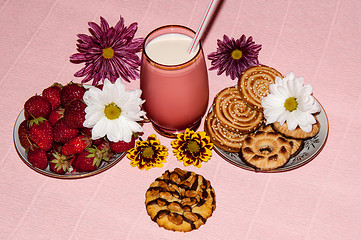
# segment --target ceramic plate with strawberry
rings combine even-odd
[[[24,108],[20,113],[15,123],[13,136],[16,149],[19,155],[25,164],[37,172],[50,177],[61,178],[71,178],[69,179],[88,177],[103,172],[116,164],[126,155],[126,151],[115,151],[111,150],[109,142],[105,139],[91,140],[90,135],[92,130],[80,126],[85,117],[80,113],[84,112],[85,105],[79,100],[89,86],[70,83],[64,86],[56,84],[49,87],[43,90],[42,95],[36,95],[30,98],[24,103]],[[118,150],[121,149],[119,144],[116,146]],[[123,144],[123,147],[128,147]]]

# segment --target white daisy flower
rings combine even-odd
[[[143,120],[140,118],[145,115],[145,111],[141,111],[141,105],[145,102],[140,97],[142,92],[140,89],[128,91],[126,91],[121,79],[118,78],[115,83],[111,83],[108,79],[104,79],[104,84],[102,90],[96,87],[92,86],[85,93],[83,99],[87,105],[85,111],[86,115],[85,116],[84,127],[92,128],[92,138],[93,140],[101,138],[105,136],[111,141],[115,142],[120,141],[130,142],[134,132],[143,132],[143,129],[137,121]]]
[[[312,126],[316,121],[313,114],[320,111],[320,105],[312,95],[313,90],[311,84],[303,85],[304,81],[303,77],[296,78],[293,72],[289,72],[284,79],[277,77],[276,76],[275,83],[269,86],[269,94],[261,100],[262,106],[264,109],[264,117],[265,115],[267,125],[278,121],[282,125],[286,122],[289,130],[294,130],[298,125],[304,132],[309,132],[312,130]]]

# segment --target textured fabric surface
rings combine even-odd
[[[217,207],[212,217],[198,230],[188,233],[171,232],[160,228],[147,215],[144,203],[146,191],[152,181],[166,170],[178,167],[185,168],[172,153],[169,139],[157,135],[163,145],[169,148],[169,155],[163,167],[144,171],[131,167],[129,159],[125,158],[112,168],[98,175],[78,180],[62,180],[46,177],[34,171],[25,165],[16,152],[13,141],[13,127],[19,113],[28,98],[56,81],[65,84],[70,81],[81,81],[72,75],[83,66],[69,62],[69,56],[76,52],[77,33],[88,33],[88,21],[98,22],[101,15],[113,26],[122,15],[126,25],[138,21],[139,27],[136,37],[144,37],[152,30],[162,25],[175,24],[185,25],[196,30],[208,5],[206,0],[185,1],[167,0],[132,1],[118,0],[88,0],[36,0],[32,1],[0,0],[0,96],[0,153],[0,239],[248,239],[360,239],[361,205],[360,177],[361,163],[359,156],[361,125],[359,119],[361,115],[361,83],[359,75],[361,59],[361,1],[322,0],[318,1],[267,1],[223,0],[217,10],[213,23],[207,30],[202,44],[206,55],[215,50],[217,41],[225,34],[236,39],[242,35],[252,36],[257,44],[263,44],[259,59],[262,64],[271,66],[285,74],[292,71],[314,87],[314,95],[326,110],[329,122],[329,137],[323,150],[314,160],[302,167],[289,172],[270,174],[256,173],[244,170],[231,164],[213,152],[213,157],[199,169],[191,166],[186,169],[203,175],[211,181],[216,193]],[[217,76],[216,71],[209,71],[210,93],[210,104],[217,91],[237,83],[224,75]],[[139,80],[125,84],[127,89],[139,88]],[[148,123],[145,127],[145,137],[155,132]]]

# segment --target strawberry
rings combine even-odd
[[[58,83],[54,83],[54,84],[47,88],[42,91],[42,96],[50,102],[52,107],[52,110],[55,110],[59,108],[61,104],[60,96],[60,92],[62,88],[62,85]]]
[[[104,143],[105,142],[106,142],[108,141],[104,139],[106,138],[98,138],[100,139],[93,140],[93,145],[98,146]],[[109,146],[109,143],[108,144]]]
[[[127,151],[135,146],[135,138],[133,135],[130,142],[121,141],[113,142],[111,141],[109,142],[111,151],[115,153],[119,153]]]
[[[65,123],[71,127],[76,128],[83,128],[83,123],[85,120],[85,109],[87,106],[82,99],[77,99],[68,104],[64,112],[64,119]]]
[[[115,154],[111,151],[109,141],[107,139],[103,138],[101,138],[102,142],[97,145],[96,145],[99,150],[102,151],[103,156],[103,160],[107,161]]]
[[[78,154],[91,145],[91,140],[89,137],[81,135],[79,135],[65,143],[62,148],[62,153],[67,156],[75,154]]]
[[[53,126],[59,119],[63,118],[64,112],[64,108],[60,107],[60,108],[53,110],[50,115],[48,120],[51,125]]]
[[[70,82],[70,83],[64,86],[63,87],[60,93],[60,98],[62,106],[65,107],[72,101],[78,99],[82,99],[84,94],[86,90],[81,84]]]
[[[92,128],[88,128],[84,127],[85,128],[80,129],[81,134],[83,134],[85,136],[89,136],[91,139],[92,133]],[[97,146],[102,143],[103,143],[104,139],[103,138],[99,138],[101,139],[92,140],[92,144]]]
[[[29,140],[30,130],[28,124],[28,120],[23,120],[19,126],[18,131],[18,133],[20,142],[21,146],[22,146],[26,149],[30,147],[31,143],[30,138]]]
[[[92,128],[90,128],[84,127],[80,129],[81,134],[83,134],[83,135],[91,137],[92,135]]]
[[[42,117],[46,119],[48,119],[50,115],[52,110],[51,103],[46,99],[39,95],[36,95],[31,97],[25,102],[24,107],[24,114],[26,119],[29,120],[35,118]]]
[[[35,167],[43,170],[47,168],[48,162],[47,155],[45,151],[41,149],[36,147],[31,147],[27,153],[27,160]]]
[[[35,119],[31,120],[29,124],[30,132],[29,136],[30,140],[36,144],[39,148],[45,151],[49,151],[52,147],[53,141],[53,130],[49,122],[45,119],[40,117]]]
[[[64,155],[59,152],[53,152],[49,158],[48,156],[49,163],[49,167],[52,172],[59,174],[64,174],[67,172],[68,172],[70,166],[69,159],[68,157]]]
[[[71,167],[74,161],[78,155],[76,153],[75,155],[69,156],[69,161]],[[72,171],[73,172],[75,172],[74,168]]]
[[[61,152],[62,145],[58,143],[54,142],[53,143],[52,148],[48,151],[46,152],[48,157],[48,160],[52,155],[52,154],[57,152]]]
[[[77,155],[77,156],[72,163],[72,166],[76,172],[88,172],[96,170],[100,165],[103,156],[101,151],[95,147],[91,147],[86,149]]]
[[[54,124],[53,129],[53,137],[55,142],[62,144],[64,144],[73,138],[75,138],[78,134],[79,136],[79,131],[77,128],[73,128],[69,126],[64,122],[64,118],[61,118]]]

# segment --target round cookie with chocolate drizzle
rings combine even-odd
[[[259,111],[263,111],[261,103],[262,98],[266,96],[269,92],[269,85],[275,83],[276,76],[283,78],[282,74],[273,68],[267,66],[259,65],[260,66],[251,67],[244,71],[238,81],[237,88],[243,101],[245,101],[248,106],[255,110]]]
[[[209,181],[202,176],[193,172],[182,170],[177,168],[172,171],[167,170],[151,184],[146,193],[146,198],[145,203],[147,212],[151,219],[160,226],[168,230],[187,232],[197,229],[202,225],[206,223],[207,220],[212,214],[215,209],[216,205],[215,193]]]

